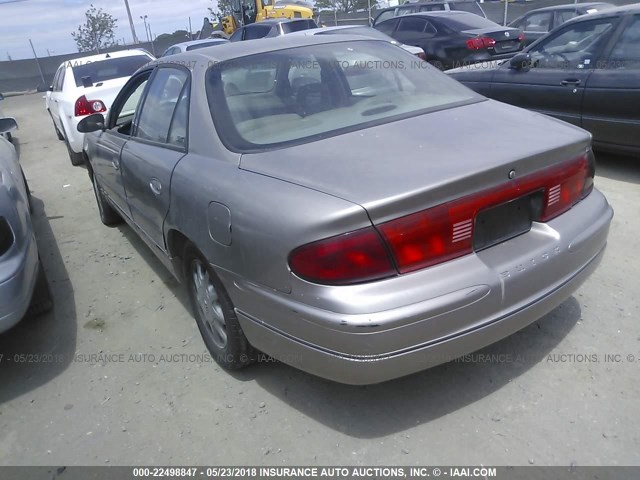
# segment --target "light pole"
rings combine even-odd
[[[128,0],[124,0],[127,12],[133,39],[134,44],[138,44],[139,42],[136,34],[134,25],[131,12],[129,5]]]
[[[145,32],[147,39],[148,42],[151,41],[149,34],[146,18],[147,20],[148,16],[146,15],[143,16],[141,16],[139,17],[143,20],[145,28]]]

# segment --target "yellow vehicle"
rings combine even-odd
[[[233,0],[232,5],[233,10],[232,14],[222,18],[220,22],[210,23],[214,35],[217,32],[224,32],[225,36],[229,36],[238,28],[245,25],[269,19],[278,18],[313,18],[313,10],[311,6],[301,1],[290,1],[292,2],[273,0]]]

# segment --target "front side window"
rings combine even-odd
[[[171,124],[177,104],[181,98],[189,77],[188,73],[182,69],[170,68],[159,68],[152,80],[143,104],[141,114],[136,121],[137,125],[135,133],[136,137],[154,142],[167,143]]]
[[[564,69],[574,69],[593,68],[600,52],[612,33],[617,19],[602,19],[575,23],[562,30],[538,44],[535,48],[531,50],[532,64],[535,68]]]
[[[117,132],[130,136],[132,123],[150,75],[150,71],[135,78],[124,98],[117,98],[109,115],[109,128],[117,128]]]
[[[426,20],[421,18],[413,17],[408,17],[401,19],[400,24],[398,30],[404,33],[420,33],[424,32],[427,24]]]
[[[566,10],[562,11],[559,11],[555,13],[555,26],[558,26],[564,23],[577,16],[578,16],[578,14],[576,10]]]
[[[398,19],[391,19],[375,25],[375,29],[387,35],[391,36],[391,35],[394,31],[395,28],[398,23]]]
[[[235,151],[252,151],[308,142],[319,138],[449,107],[458,104],[479,101],[481,97],[451,79],[420,62],[387,42],[366,40],[295,48],[239,58],[213,66],[207,73],[207,98],[218,133],[225,144]]]
[[[245,28],[245,36],[244,40],[260,39],[268,35],[270,31],[271,27],[270,26],[257,25]]]
[[[534,13],[525,18],[520,27],[526,32],[545,33],[549,31],[551,23],[551,19],[552,13],[550,12]]]

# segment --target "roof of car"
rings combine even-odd
[[[193,45],[197,45],[205,43],[216,43],[214,42],[226,43],[228,40],[220,38],[209,38],[205,39],[197,40],[183,42],[172,45],[170,48],[177,47],[183,47],[185,48]]]
[[[337,43],[348,41],[360,42],[367,41],[374,41],[388,43],[381,40],[355,35],[344,34],[346,35],[284,35],[263,41],[232,42],[210,49],[201,49],[184,52],[171,56],[172,62],[183,65],[189,65],[195,68],[200,62],[209,65],[251,55],[271,52],[298,47]],[[148,65],[167,64],[162,58]]]
[[[81,56],[75,57],[71,59],[66,60],[63,64],[67,64],[67,66],[74,66],[77,64],[75,62],[81,61],[82,63],[95,62],[106,60],[112,58],[119,58],[131,56],[144,55],[150,56],[149,52],[145,50],[141,49],[126,49],[128,50],[123,50],[98,54],[95,54],[87,56]]]
[[[393,18],[418,17],[430,17],[449,18],[457,16],[467,16],[472,15],[476,17],[480,16],[470,12],[456,10],[444,11],[436,11],[418,12],[410,14],[399,16]],[[489,20],[483,17],[479,17],[485,20]]]
[[[409,8],[422,5],[442,5],[450,3],[477,3],[477,0],[436,0],[428,1],[420,0],[418,1],[413,1],[409,2],[399,5],[383,8],[377,11],[381,12],[393,10],[400,8]]]
[[[580,9],[582,10],[591,8],[596,7],[608,6],[613,8],[614,5],[604,2],[589,2],[585,3],[581,3],[575,4],[575,3],[559,5],[544,7],[528,11],[525,15],[533,13],[548,11],[552,11],[570,9]]]

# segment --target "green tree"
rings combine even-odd
[[[98,9],[91,4],[89,9],[85,13],[86,21],[84,25],[79,25],[77,31],[70,33],[75,41],[80,52],[84,52],[96,50],[98,52],[102,49],[109,47],[115,44],[115,35],[114,31],[117,21],[110,13],[103,12],[102,8]]]
[[[369,0],[316,0],[315,7],[319,10],[328,10],[349,13],[361,10],[367,10],[369,6]],[[372,9],[376,8],[377,4],[377,0],[371,0],[370,3]]]
[[[211,16],[219,21],[221,21],[225,16],[232,15],[233,11],[232,2],[234,0],[213,0],[214,6],[208,8]]]

